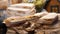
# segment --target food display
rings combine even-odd
[[[21,21],[23,22],[26,21],[31,21],[42,17],[48,14],[47,12],[43,12],[39,13],[36,13],[32,15],[24,16],[23,17],[19,16],[13,16],[9,17],[3,21],[6,21],[6,23],[11,23],[9,22],[13,23]]]
[[[27,31],[32,31],[36,29],[34,28],[38,28],[39,30],[40,27],[44,28],[44,26],[40,25],[43,24],[50,24],[54,23],[54,20],[55,22],[58,18],[56,13],[52,13],[42,12],[41,13],[37,13],[33,15],[26,16],[22,17],[18,16],[10,17],[4,20],[3,23],[6,24],[7,27],[14,27],[19,26],[23,28],[19,28]],[[50,25],[46,25],[48,26]],[[45,14],[44,15],[44,13],[45,13]],[[42,17],[42,15],[43,15],[43,16]],[[29,24],[30,24],[30,25],[29,26]],[[47,27],[45,27],[45,28],[46,28]]]
[[[26,23],[26,21],[30,21],[36,18],[36,19],[39,18],[38,16],[34,15],[29,15],[31,16],[26,16],[22,17],[18,16],[14,17],[10,17],[6,19],[5,19],[3,23],[4,23],[8,25],[8,22],[10,25],[10,23],[14,24],[15,22],[17,24],[21,22],[21,23],[25,21]],[[40,15],[40,17],[41,17],[41,16]]]
[[[24,17],[20,17],[20,16],[14,16],[14,17],[10,17],[4,20],[3,23],[6,24],[7,27],[15,27],[15,26],[21,26],[22,28],[19,28],[27,31],[33,31],[35,27],[36,28],[36,27],[39,27],[41,25],[38,23],[38,19],[41,18],[43,14],[44,16],[47,14],[46,12],[42,12],[42,14],[41,13],[40,14],[39,13],[37,13],[33,15],[25,16]],[[29,26],[28,24],[30,24]],[[44,14],[45,13],[45,15]],[[39,16],[38,15],[39,15]],[[38,25],[39,24],[39,25]],[[27,27],[27,28],[26,28]]]
[[[0,0],[0,4],[1,6],[0,6],[0,9],[2,9],[2,10],[0,11],[0,20],[2,21],[3,20],[3,22],[2,22],[4,25],[6,25],[7,28],[8,28],[8,30],[10,29],[10,30],[14,30],[16,32],[16,34],[45,34],[46,33],[47,34],[46,32],[46,29],[49,32],[50,29],[52,30],[50,31],[51,33],[48,33],[50,34],[56,31],[53,31],[53,29],[55,29],[57,27],[57,28],[60,28],[59,26],[60,24],[56,24],[58,22],[59,19],[58,19],[59,18],[57,13],[49,13],[47,12],[48,11],[42,8],[44,7],[46,0]],[[3,9],[5,9],[3,13]],[[12,34],[8,32],[9,34]],[[40,12],[40,10],[42,11]],[[20,2],[22,2],[20,3]],[[9,2],[9,3],[8,2]],[[3,19],[4,19],[4,20]],[[60,21],[59,22],[60,22]],[[48,29],[49,29],[49,30]],[[58,31],[58,30],[57,30]],[[12,31],[11,31],[12,32]],[[52,31],[52,32],[51,32]]]

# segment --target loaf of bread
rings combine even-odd
[[[18,4],[14,4],[9,6],[11,7],[22,8],[29,8],[30,9],[35,8],[35,5],[31,3],[20,3]]]
[[[11,16],[22,16],[20,17],[25,16],[32,15],[36,13],[36,10],[34,9],[28,9],[20,8],[16,8],[8,7],[7,12],[7,14],[6,15],[10,17]]]
[[[49,14],[44,16],[40,18],[40,21],[44,24],[51,24],[55,21],[58,20],[58,15],[55,13],[49,13]]]
[[[0,0],[0,9],[6,9],[8,5],[8,0]]]

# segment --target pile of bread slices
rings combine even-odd
[[[14,4],[9,6],[7,9],[5,14],[7,14],[5,15],[9,17],[14,16],[21,16],[21,17],[25,16],[32,15],[36,13],[35,6],[34,4],[30,3],[20,3],[18,4]]]
[[[58,17],[57,13],[49,13],[45,11],[45,10],[39,13],[36,13],[35,7],[34,4],[28,3],[22,3],[18,4],[10,5],[11,6],[7,8],[6,14],[7,18],[3,21],[4,25],[5,23],[7,27],[15,27],[19,26],[20,31],[21,30],[28,31],[33,31],[33,30],[37,31],[39,28],[39,30],[42,29],[47,29],[51,27],[51,25],[55,23],[55,21],[59,20],[58,19]],[[15,29],[15,31],[16,31],[16,30]]]
[[[48,28],[49,27],[44,27],[44,25],[47,25],[48,26],[54,23],[56,23],[54,22],[58,20],[58,15],[55,13],[42,12],[40,13],[36,13],[33,15],[26,16],[22,17],[18,16],[14,17],[10,17],[6,19],[5,19],[3,23],[4,23],[8,26],[6,27],[12,27],[19,26],[23,27],[21,28],[24,29],[28,31],[35,30],[37,27],[38,29],[42,27],[44,28]],[[43,23],[43,27],[42,25]]]

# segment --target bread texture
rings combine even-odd
[[[6,12],[7,14],[6,15],[10,17],[11,16],[22,16],[20,17],[25,16],[32,15],[36,13],[36,10],[34,9],[30,9],[18,8],[8,7]]]
[[[51,24],[55,21],[58,20],[58,15],[55,13],[49,13],[48,15],[44,16],[41,18],[39,19],[43,22],[41,23],[47,24]]]
[[[30,9],[35,8],[35,5],[31,3],[20,3],[18,4],[14,4],[9,6],[12,7],[21,8],[25,8]]]

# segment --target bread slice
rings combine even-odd
[[[18,4],[14,4],[9,6],[11,7],[22,8],[26,8],[30,9],[35,8],[35,5],[31,3],[20,3]]]
[[[39,13],[36,13],[33,15],[37,16],[41,16],[42,17],[48,14],[48,12],[44,11],[43,11]]]
[[[34,9],[30,9],[18,8],[8,7],[7,12],[7,16],[22,16],[20,17],[25,16],[32,15],[36,13],[36,10]]]
[[[55,21],[58,20],[58,15],[55,13],[49,13],[48,15],[44,16],[41,18],[40,19],[41,23],[46,24],[51,24]]]
[[[9,17],[2,22],[5,23],[8,27],[8,25],[12,26],[10,25],[15,24],[26,23],[24,22],[29,21],[39,18],[36,16],[30,15],[32,16],[27,16],[21,17],[19,16]]]

